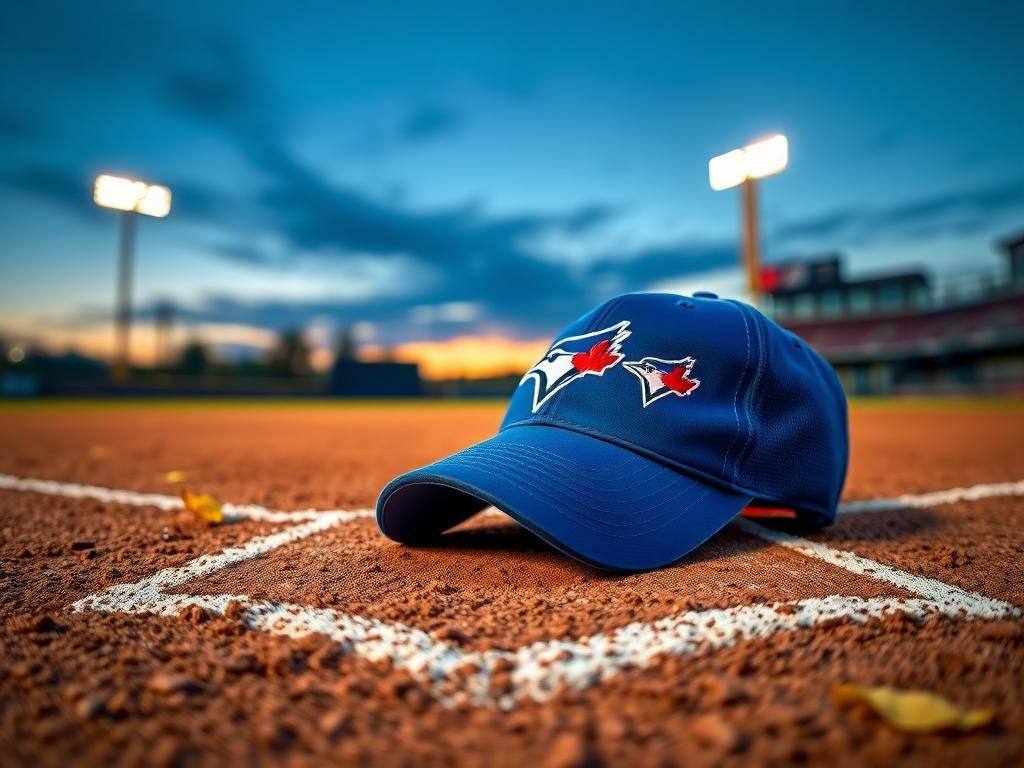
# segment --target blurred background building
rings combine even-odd
[[[1007,260],[1005,272],[984,277],[969,286],[960,283],[944,291],[936,291],[926,270],[898,271],[867,278],[849,279],[844,276],[842,254],[831,254],[814,259],[773,265],[761,271],[767,311],[823,354],[836,369],[847,392],[856,395],[969,394],[1024,394],[1024,233],[997,243]]]

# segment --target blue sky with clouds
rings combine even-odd
[[[0,41],[0,332],[72,344],[107,324],[113,299],[115,217],[90,205],[90,180],[99,171],[126,173],[173,187],[172,217],[141,222],[136,294],[142,319],[159,299],[175,303],[181,323],[221,329],[220,341],[258,344],[260,329],[363,322],[367,340],[390,344],[471,334],[536,339],[612,293],[663,286],[738,287],[736,195],[708,189],[706,159],[766,133],[785,132],[791,141],[791,167],[762,186],[765,256],[774,260],[841,248],[855,273],[923,264],[942,275],[997,267],[992,239],[1024,226],[1024,104],[1019,97],[1024,13],[1019,3],[774,2],[769,3],[387,3],[311,2],[47,3],[7,8]]]

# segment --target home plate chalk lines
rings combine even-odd
[[[776,603],[689,611],[650,622],[638,622],[581,639],[538,642],[514,650],[464,651],[413,627],[299,604],[254,600],[246,595],[167,594],[168,590],[354,520],[374,517],[373,510],[274,511],[260,506],[224,504],[226,521],[254,520],[292,524],[288,527],[214,554],[202,555],[179,567],[163,569],[138,582],[116,585],[74,603],[72,610],[174,616],[193,604],[222,615],[233,601],[241,607],[241,619],[251,628],[296,638],[319,632],[337,641],[349,653],[374,661],[385,660],[410,672],[437,699],[448,706],[463,703],[512,709],[520,699],[546,700],[561,688],[585,689],[631,668],[649,666],[657,656],[691,654],[843,617],[858,622],[899,612],[919,619],[935,613],[966,620],[1020,617],[1021,609],[1006,602],[891,567],[854,554],[741,519],[733,523],[749,533],[799,553],[906,590],[918,598],[831,596]],[[22,491],[165,509],[181,509],[178,497],[19,477],[0,474],[0,489]],[[1005,496],[1024,496],[1024,480],[874,500],[849,502],[841,506],[840,514],[860,514],[903,508],[919,508]]]

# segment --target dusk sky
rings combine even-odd
[[[170,218],[141,220],[135,286],[138,360],[152,353],[147,334],[156,301],[175,305],[179,340],[198,334],[227,354],[257,353],[282,328],[306,328],[323,364],[338,328],[351,325],[367,348],[386,345],[427,363],[429,375],[517,366],[579,313],[611,295],[629,290],[706,288],[740,296],[737,194],[708,188],[707,159],[761,136],[782,132],[790,138],[790,168],[761,185],[765,260],[774,261],[840,249],[854,275],[922,265],[942,279],[1000,268],[993,240],[1024,228],[1023,4],[1007,2],[776,2],[767,3],[433,3],[81,2],[8,4],[0,37],[0,337],[96,354],[110,353],[117,215],[91,203],[91,182],[98,171],[126,174],[172,187],[175,203]]]

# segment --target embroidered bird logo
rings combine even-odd
[[[587,375],[601,375],[624,358],[620,350],[622,343],[630,334],[628,321],[623,321],[608,328],[576,336],[566,337],[555,342],[543,358],[534,365],[523,377],[520,386],[533,379],[534,387],[532,411],[536,412],[553,395],[571,383]]]
[[[699,379],[691,378],[690,374],[696,362],[696,358],[688,357],[678,360],[667,360],[651,357],[645,357],[638,361],[626,361],[622,366],[638,377],[641,383],[641,391],[644,408],[659,399],[673,394],[681,398],[690,395],[701,383]]]

